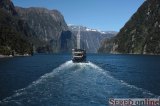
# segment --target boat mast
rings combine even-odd
[[[79,28],[77,35],[77,49],[80,49],[80,25]]]

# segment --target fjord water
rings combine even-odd
[[[134,55],[115,55],[93,54],[88,54],[88,63],[72,63],[70,54],[42,54],[40,55],[35,55],[31,57],[20,57],[6,58],[0,59],[0,105],[20,105],[25,106],[29,105],[46,106],[94,106],[104,106],[108,105],[108,98],[139,98],[143,97],[147,98],[152,97],[159,97],[160,93],[160,76],[160,56]]]

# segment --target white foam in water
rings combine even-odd
[[[32,84],[27,87],[16,91],[15,94],[2,100],[1,102],[0,100],[0,104],[4,102],[7,103],[5,102],[13,101],[12,98],[17,97],[23,95],[25,95],[26,91],[26,89],[30,89],[31,88],[36,87],[36,85],[37,85],[44,82],[45,84],[49,78],[53,78],[56,75],[58,75],[62,73],[62,75],[64,71],[71,71],[69,70],[77,66],[80,69],[75,70],[74,72],[82,71],[84,69],[90,68],[94,69],[91,71],[96,71],[94,72],[99,73],[112,80],[114,80],[114,82],[116,82],[121,85],[123,85],[131,89],[133,89],[137,90],[141,92],[143,92],[143,94],[151,95],[152,96],[157,96],[152,93],[148,91],[141,88],[139,88],[133,85],[131,85],[121,80],[119,80],[110,75],[109,72],[103,69],[91,62],[85,63],[73,63],[72,61],[68,61],[66,62],[58,67],[58,68],[53,69],[53,71],[44,75],[38,79],[39,80],[33,82]]]
[[[145,94],[147,94],[153,96],[160,97],[160,96],[158,96],[154,94],[149,91],[142,88],[136,87],[135,85],[131,85],[127,83],[122,80],[119,80],[108,74],[110,73],[107,71],[106,71],[98,66],[91,62],[87,62],[89,63],[75,63],[78,64],[81,66],[89,66],[93,68],[98,72],[103,74],[108,77],[113,79],[114,80],[118,81],[119,83],[128,87],[132,89],[135,89],[144,93]]]
[[[42,76],[36,81],[34,81],[31,85],[27,86],[30,87],[39,83],[45,80],[49,77],[54,77],[54,75],[58,74],[60,71],[65,69],[65,70],[70,68],[74,66],[72,65],[74,65],[72,61],[68,61],[66,62],[58,67],[59,68],[54,69],[53,71]]]
[[[144,93],[143,94],[147,94],[151,96],[156,96],[156,97],[160,97],[160,96],[156,95],[150,92],[151,92],[142,88],[140,88],[134,85],[131,85],[124,81],[123,80],[119,80],[110,75],[109,75],[110,76],[110,78],[113,78],[115,80],[119,81],[121,84],[126,86],[132,89],[135,89]],[[104,71],[104,70],[102,69]],[[97,66],[98,67],[98,66]],[[106,73],[105,74],[106,74]],[[109,74],[109,73],[108,73]]]
[[[139,91],[143,92],[143,94],[147,94],[151,96],[153,96],[160,97],[160,96],[158,96],[154,94],[149,91],[142,88],[136,87],[135,85],[131,85],[127,83],[122,80],[119,80],[110,75],[108,71],[106,71],[98,66],[94,64],[91,62],[89,62],[88,65],[94,68],[95,70],[96,68],[96,71],[101,73],[108,77],[113,79],[114,80],[118,81],[119,83],[128,87],[132,89],[135,89]]]
[[[113,79],[114,80],[119,81],[119,83],[128,87],[132,89],[135,89],[144,93],[144,94],[148,94],[152,96],[160,97],[160,96],[158,96],[154,94],[149,91],[142,88],[136,87],[135,85],[131,85],[127,83],[122,80],[119,80],[110,75],[108,75],[110,74],[105,72],[108,72],[104,70],[98,66],[90,62],[90,64],[89,62],[90,66],[94,67],[96,69],[100,72],[104,74],[105,76],[106,74],[108,78],[109,77]]]
[[[122,84],[130,88],[136,89],[137,90],[143,92],[143,94],[150,94],[148,95],[153,96],[160,97],[154,94],[149,91],[142,88],[136,87],[135,85],[131,85],[127,83],[122,80],[119,80],[121,83]]]
[[[66,62],[58,67],[59,68],[54,69],[53,71],[42,76],[37,80],[33,82],[32,83],[32,84],[25,88],[20,89],[16,91],[15,90],[15,94],[9,97],[7,97],[1,101],[0,102],[1,103],[3,101],[7,102],[5,101],[12,99],[14,97],[20,96],[21,95],[25,93],[22,91],[26,91],[24,90],[30,88],[33,86],[35,86],[40,83],[44,81],[44,79],[45,81],[47,77],[54,77],[54,75],[59,73],[59,71],[64,69],[69,68],[73,66],[73,62],[72,61],[68,61]]]

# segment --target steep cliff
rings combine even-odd
[[[146,0],[133,16],[131,18],[120,31],[113,42],[113,47],[111,52],[114,53],[124,53],[143,54],[160,54],[160,1],[158,0]]]
[[[32,46],[26,38],[32,36],[32,32],[27,32],[26,29],[29,29],[27,25],[24,21],[20,19],[17,13],[13,4],[10,0],[1,0],[0,3],[0,54],[8,55],[15,54],[31,54],[32,52]]]
[[[111,38],[107,38],[102,41],[101,44],[100,48],[98,49],[98,53],[112,53],[114,43],[115,37]]]
[[[35,36],[44,42],[43,45],[43,46],[38,47],[37,51],[38,50],[51,52],[66,52],[71,51],[71,47],[72,48],[74,43],[72,35],[72,33],[69,33],[67,24],[66,23],[63,17],[59,11],[55,10],[50,10],[43,8],[37,8],[33,7],[29,8],[24,8],[16,7],[16,10],[22,19],[26,21],[29,25],[30,28],[35,32]],[[65,33],[67,37],[63,37],[65,36]],[[51,49],[46,49],[46,48],[50,48]],[[63,42],[64,41],[66,42]],[[43,49],[44,47],[44,50]]]

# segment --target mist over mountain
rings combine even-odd
[[[107,49],[108,51],[107,47],[112,45],[112,49],[111,49],[110,53],[122,53],[141,54],[160,54],[160,1],[158,0],[146,0],[133,16],[130,19],[124,26],[117,35],[114,40],[110,41],[110,43],[106,41],[103,43],[99,51],[100,52],[108,52]]]
[[[84,26],[73,25],[69,25],[69,29],[71,30],[75,37],[76,37],[77,34],[80,27],[81,43],[81,47],[85,49],[86,49],[87,52],[92,53],[96,53],[98,49],[99,48],[101,43],[103,39],[107,38],[111,38],[115,36],[117,33],[118,32],[112,31],[101,31],[94,29],[88,28]]]

